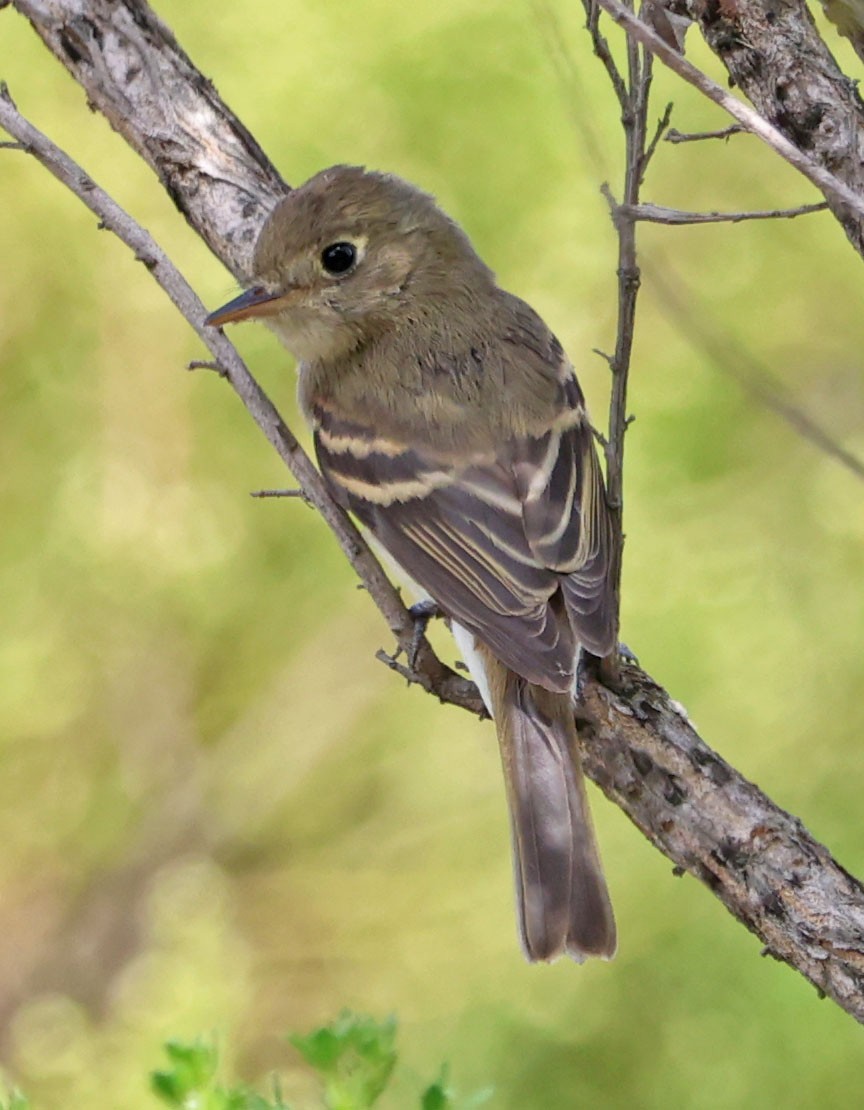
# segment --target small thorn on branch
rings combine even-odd
[[[5,149],[28,151],[28,147],[24,143],[16,141],[0,141],[0,148]]]
[[[193,360],[186,364],[186,369],[190,371],[201,369],[205,369],[210,370],[218,374],[219,376],[227,379],[229,375],[225,367],[218,362],[205,360]]]
[[[615,223],[622,206],[618,203],[607,182],[603,182],[600,187],[601,194],[607,202],[613,221]]]
[[[397,647],[397,651],[392,656],[383,649],[379,649],[375,654],[375,658],[386,665],[390,669],[401,675],[409,685],[415,683],[424,684],[422,677],[408,666],[399,662],[398,657],[402,649]]]
[[[746,128],[738,124],[734,124],[718,130],[695,133],[683,133],[673,128],[669,129],[665,136],[664,141],[674,144],[715,139],[725,140],[733,135],[741,133],[748,133]]]
[[[611,369],[614,360],[612,355],[598,348],[592,348],[592,352],[596,354],[604,360]]]
[[[284,489],[262,489],[249,492],[250,496],[257,499],[280,498],[300,499],[308,505],[312,505],[310,499],[307,493],[303,489],[297,488],[286,488]]]
[[[643,178],[660,142],[669,127],[673,108],[672,102],[668,102],[655,130],[654,134],[640,160],[640,179]]]

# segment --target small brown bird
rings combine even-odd
[[[527,304],[501,289],[460,228],[425,193],[398,178],[346,165],[322,171],[282,200],[269,215],[255,244],[252,287],[207,318],[212,326],[253,318],[265,320],[299,361],[301,407],[312,425],[319,464],[334,498],[358,518],[443,611],[496,723],[510,809],[521,941],[529,960],[613,955],[617,944],[614,920],[594,838],[579,759],[573,709],[574,682],[581,647],[602,657],[616,646],[610,573],[612,536],[603,480],[580,387],[557,339]]]

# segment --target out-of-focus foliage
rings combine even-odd
[[[0,1110],[31,1110],[31,1105],[28,1099],[18,1091],[14,1091],[6,1097],[0,1100]]]
[[[788,969],[760,957],[758,945],[693,879],[681,879],[595,791],[594,808],[619,920],[621,952],[612,964],[525,966],[515,940],[505,811],[492,729],[405,687],[372,658],[388,636],[320,522],[297,501],[252,501],[248,491],[286,483],[277,460],[218,377],[182,369],[203,351],[140,265],[24,153],[0,153],[0,1049],[7,1075],[40,1107],[154,1107],[141,1082],[157,1042],[217,1032],[232,1071],[258,1088],[275,1068],[288,1100],[314,1097],[306,1071],[285,1066],[280,1030],[316,1025],[343,1007],[401,1015],[405,1062],[380,1104],[404,1108],[444,1058],[453,1061],[464,1090],[495,1084],[495,1108],[857,1106],[864,1053],[856,1025]],[[661,272],[684,290],[692,329],[704,320],[774,370],[790,394],[850,449],[864,453],[861,263],[827,214],[791,222],[642,230],[644,285],[637,332],[627,464],[624,640],[686,706],[708,741],[806,823],[852,872],[864,873],[864,661],[864,516],[861,483],[763,409],[679,329],[650,275]],[[192,4],[162,0],[158,11],[292,182],[338,160],[394,170],[430,189],[465,226],[504,284],[536,305],[561,336],[601,423],[609,386],[600,350],[614,343],[614,240],[598,185],[621,180],[617,110],[584,34],[581,6],[555,3],[575,71],[562,87],[545,46],[548,17],[541,6],[459,0],[401,6],[382,0]],[[107,127],[14,11],[0,11],[0,69],[22,109],[61,143],[165,244],[212,306],[232,293],[232,282],[187,229],[150,173]],[[750,137],[660,149],[648,176],[647,199],[694,209],[786,206],[814,199],[805,184]],[[265,385],[295,425],[293,367],[268,332],[250,326],[234,334]],[[659,72],[656,115],[671,97],[680,131],[722,127],[720,113]],[[717,73],[693,34],[687,49]]]
[[[397,1059],[395,1046],[396,1022],[391,1018],[382,1021],[345,1011],[337,1020],[305,1035],[288,1038],[322,1083],[321,1104],[326,1110],[371,1110],[389,1084]],[[225,1087],[219,1080],[219,1055],[214,1045],[200,1040],[189,1043],[170,1041],[164,1046],[171,1067],[151,1075],[152,1090],[168,1105],[191,1110],[293,1110],[277,1090],[272,1101],[244,1087]],[[421,1093],[418,1105],[424,1110],[456,1110],[457,1103],[444,1077],[429,1086]],[[459,1101],[458,1106],[466,1110],[480,1105],[488,1092],[481,1092],[479,1097]]]
[[[397,1061],[395,1018],[381,1020],[345,1011],[333,1022],[304,1035],[295,1035],[289,1038],[321,1083],[320,1100],[315,1103],[327,1110],[371,1110],[388,1086]],[[213,1042],[199,1038],[190,1042],[171,1040],[164,1045],[168,1066],[150,1074],[152,1092],[165,1104],[185,1110],[292,1110],[292,1105],[284,1101],[277,1082],[272,1098],[261,1095],[244,1085],[225,1086],[220,1077],[220,1052]],[[423,1110],[473,1110],[488,1101],[493,1092],[488,1088],[465,1098],[460,1097],[449,1087],[446,1064],[439,1077],[421,1092],[417,1104]],[[0,1102],[0,1110],[30,1110],[30,1101],[17,1090]]]
[[[303,1058],[325,1080],[325,1103],[337,1110],[370,1107],[375,1104],[390,1080],[397,1057],[395,1046],[396,1022],[391,1018],[381,1022],[347,1012],[331,1025],[322,1027],[306,1035],[294,1035],[290,1039]]]
[[[192,1042],[168,1041],[164,1047],[169,1063],[169,1068],[151,1073],[151,1088],[166,1105],[186,1110],[292,1110],[277,1093],[274,1102],[246,1088],[225,1088],[218,1079],[219,1057],[215,1045],[199,1040]]]

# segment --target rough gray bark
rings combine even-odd
[[[37,34],[84,89],[88,101],[154,170],[180,212],[233,274],[242,279],[259,227],[267,211],[288,188],[249,131],[224,104],[210,81],[196,69],[173,35],[146,4],[128,0],[23,0],[11,5],[28,18]]]
[[[642,671],[625,667],[620,691],[615,693],[594,680],[586,686],[579,714],[586,772],[662,853],[706,884],[735,917],[763,941],[766,953],[793,966],[858,1020],[864,1023],[864,887],[832,858],[827,849],[812,838],[799,819],[782,810],[706,745],[687,719],[683,709]]]
[[[864,888],[832,860],[827,850],[812,839],[798,820],[783,811],[707,747],[666,692],[635,666],[624,666],[616,690],[588,675],[579,712],[587,772],[676,867],[697,876],[763,943],[769,953],[793,966],[858,1020],[864,1023]],[[235,275],[245,273],[249,247],[267,209],[286,187],[252,138],[221,103],[211,83],[204,79],[141,0],[13,0],[13,7],[28,17],[42,39],[85,89],[88,98],[154,169],[185,217]],[[440,698],[473,710],[478,703],[464,679],[457,691],[452,676],[428,650],[418,659],[418,674],[410,676]],[[358,572],[404,647],[410,640],[411,620],[391,593],[384,596],[365,576],[362,563]],[[830,167],[850,182],[860,170],[853,152],[835,149]]]
[[[727,69],[734,84],[739,87],[762,115],[779,129],[789,140],[859,194],[864,196],[864,107],[856,83],[845,76],[817,30],[805,0],[689,0],[688,9],[699,22],[706,41]],[[864,255],[864,222],[829,195],[825,198],[858,253]]]
[[[860,224],[864,223],[864,194],[845,181],[845,175],[854,170],[855,162],[844,158],[841,169],[844,176],[837,175],[827,165],[824,147],[816,155],[810,152],[811,143],[795,142],[769,119],[738,97],[733,95],[683,56],[678,45],[673,45],[622,0],[584,0],[598,6],[626,31],[629,40],[641,43],[668,67],[737,120],[741,129],[758,137],[817,187],[826,200],[826,205],[840,221],[852,243],[860,252]],[[834,144],[834,153],[843,152],[842,144]],[[851,142],[856,140],[855,132],[846,135]],[[814,108],[814,113],[821,118],[822,108]],[[827,132],[833,134],[833,125],[826,125]],[[854,154],[854,149],[844,152]]]

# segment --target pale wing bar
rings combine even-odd
[[[338,500],[364,522],[407,573],[435,598],[445,612],[484,640],[503,663],[524,677],[551,690],[566,691],[572,686],[577,641],[594,651],[605,652],[609,634],[607,587],[608,540],[602,479],[581,409],[546,436],[512,443],[502,458],[460,465],[374,434],[368,429],[322,410],[317,416],[316,446],[321,467]]]
[[[611,651],[615,642],[614,612],[611,576],[612,535],[604,485],[587,418],[561,430],[552,430],[540,439],[525,439],[519,443],[514,468],[523,505],[523,519],[528,543],[538,561],[561,574],[561,587],[577,640],[590,651],[601,656]]]

